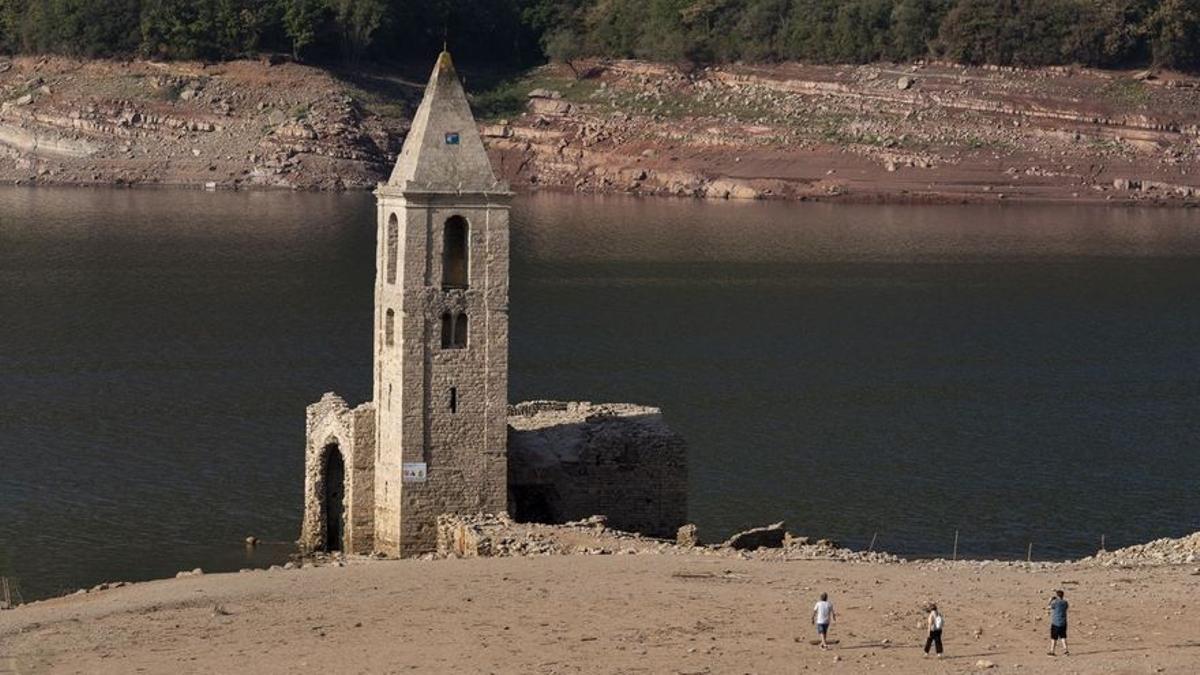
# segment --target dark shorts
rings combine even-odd
[[[1050,635],[1052,640],[1063,639],[1067,639],[1067,627],[1065,624],[1061,626],[1051,625],[1050,628]]]
[[[829,623],[816,623],[817,632],[822,635],[827,633],[829,627]]]

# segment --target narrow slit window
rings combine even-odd
[[[451,387],[449,393],[449,408],[451,413],[456,413],[458,408],[458,404],[457,387]]]
[[[386,237],[386,265],[387,283],[395,285],[397,270],[398,238],[398,218],[394,212],[388,219]]]
[[[468,244],[469,227],[466,219],[460,216],[453,216],[445,221],[443,243],[443,288],[468,288],[469,259]]]
[[[389,308],[386,312],[385,323],[385,343],[388,347],[394,345],[394,310]]]

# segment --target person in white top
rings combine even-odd
[[[929,655],[931,646],[936,646],[936,656],[941,659],[943,652],[942,635],[942,631],[944,620],[938,609],[936,603],[931,603],[929,607],[929,613],[927,619],[928,636],[924,649],[925,656]]]
[[[815,604],[812,616],[812,620],[820,637],[820,649],[828,649],[827,635],[830,624],[837,618],[832,603],[828,602],[828,597],[826,593],[821,593],[819,601]]]

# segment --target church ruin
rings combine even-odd
[[[390,179],[377,188],[377,234],[374,327],[373,401],[353,408],[332,392],[307,408],[304,506],[301,548],[407,557],[435,549],[437,515],[510,512],[510,493],[518,504],[518,517],[554,521],[607,512],[611,524],[667,534],[686,519],[686,446],[663,425],[657,409],[548,403],[513,407],[520,430],[510,429],[507,390],[510,190],[494,174],[449,54],[440,54]],[[518,452],[510,452],[509,437],[515,439]]]

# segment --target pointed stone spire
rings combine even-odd
[[[448,52],[443,51],[439,56],[387,186],[405,191],[422,192],[507,192],[507,186],[497,181],[480,137],[465,94]]]

